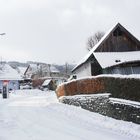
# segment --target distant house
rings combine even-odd
[[[25,73],[26,78],[27,77],[31,77],[30,78],[34,79],[42,77],[50,77],[48,78],[53,77],[59,77],[60,71],[55,68],[55,66],[48,64],[30,64],[27,69]]]
[[[16,90],[20,88],[20,81],[23,80],[20,74],[14,69],[9,65],[5,63],[1,63],[3,64],[0,64],[0,89],[2,92],[2,89],[4,82],[7,82],[8,89],[11,90]]]
[[[53,90],[55,86],[62,82],[66,79],[61,73],[60,75],[60,71],[53,65],[41,63],[32,63],[34,64],[30,64],[27,69],[25,73],[25,77],[27,78],[27,77],[31,79],[32,81],[32,86],[36,88],[37,87],[39,87],[40,88],[45,80],[46,80],[50,81],[51,79],[51,83],[50,83],[49,87],[52,87],[50,85],[52,85],[52,80],[53,82],[53,86],[54,84]],[[45,86],[47,85],[42,85]],[[53,88],[49,88],[51,89]]]
[[[20,81],[20,89],[31,89],[32,87],[32,81],[31,77],[26,75],[26,72],[28,68],[27,66],[18,66],[17,69],[18,73],[20,74],[23,79],[24,80]]]
[[[46,89],[51,90],[55,90],[56,89],[56,85],[54,80],[52,79],[48,79],[44,81],[42,85],[43,88]]]
[[[140,74],[140,41],[137,39],[127,30],[119,23],[112,28],[112,29],[107,32],[104,36],[80,62],[76,66],[72,71],[73,75],[78,78],[85,76],[93,76],[103,74],[120,74],[124,75],[135,74]]]
[[[19,66],[18,69],[18,71],[22,77],[25,77],[25,73],[27,69],[27,67],[25,67]]]

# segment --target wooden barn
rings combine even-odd
[[[140,41],[137,39],[126,29],[119,23],[118,23],[106,33],[103,37],[92,49],[81,61],[72,71],[73,75],[78,78],[86,76],[93,76],[103,74],[120,74],[124,75],[135,74],[140,74]]]

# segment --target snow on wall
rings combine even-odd
[[[49,80],[45,80],[42,85],[43,86],[48,86],[51,81],[51,79],[47,79]]]
[[[78,68],[74,71],[74,75],[78,76],[76,77],[79,78],[87,76],[92,76],[91,73],[91,66],[90,62],[88,62],[82,65],[82,66]]]

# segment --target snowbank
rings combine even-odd
[[[111,117],[116,119],[133,122],[139,124],[140,124],[140,103],[128,100],[119,99],[115,98],[109,98],[110,94],[108,93],[103,93],[105,94],[100,94],[86,95],[82,95],[68,96],[64,96],[60,98],[59,99],[60,102],[71,105],[78,106],[84,109],[88,110],[92,112],[96,112],[103,115]]]
[[[44,140],[59,140],[57,139],[66,140],[83,140],[92,139],[97,140],[101,139],[108,140],[140,140],[140,126],[133,123],[116,120],[105,116],[100,115],[96,113],[90,112],[77,107],[67,105],[59,103],[58,102],[54,92],[44,92],[37,90],[23,90],[21,91],[16,91],[10,95],[10,98],[6,100],[0,99],[0,139],[3,140]],[[46,100],[46,104],[44,100]]]

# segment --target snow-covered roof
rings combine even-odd
[[[112,30],[118,25],[118,24],[118,23],[114,25],[116,26],[113,26],[110,30],[109,29],[107,33],[106,31],[106,33],[97,44],[93,47],[83,59],[74,67],[72,71],[73,71],[77,68],[88,60],[93,53],[99,46],[109,35]]]
[[[127,62],[140,61],[140,51],[134,51],[130,52],[104,52],[98,53],[100,52],[95,52],[93,53],[95,57],[103,69],[104,68],[110,67],[112,66]]]
[[[101,39],[89,52],[78,64],[74,67],[72,71],[73,71],[78,68],[78,67],[86,62],[90,57],[91,56],[93,55],[91,54],[95,54],[94,53],[99,46],[109,37],[110,33],[114,31],[116,28],[116,27],[120,26],[120,27],[124,28],[125,31],[125,29],[120,23],[116,23],[111,29],[110,27],[110,31],[109,29],[107,33],[106,31],[106,33]],[[135,40],[136,39],[138,41],[134,36],[126,30],[126,32],[128,32],[128,34],[131,34]],[[113,52],[111,52],[106,53],[109,54]],[[102,56],[103,60],[104,60],[104,59]],[[118,53],[117,51],[116,53]]]
[[[9,65],[7,64],[1,64],[0,67],[0,80],[22,80],[22,78],[20,74],[14,69]]]
[[[52,64],[50,68],[51,72],[56,73],[60,73],[60,71],[54,66]]]
[[[27,67],[18,67],[19,71],[21,75],[25,75],[24,74],[27,69]]]
[[[47,86],[51,81],[51,79],[47,79],[49,80],[45,80],[42,85],[43,86]]]
[[[39,64],[39,65],[38,64],[30,64],[30,70],[28,71],[28,73],[34,73],[37,72],[40,68],[43,72],[52,72],[52,73],[59,73],[60,71],[54,65],[49,65],[49,64]],[[30,71],[30,72],[29,72]]]
[[[39,66],[36,64],[30,64],[30,66],[32,73],[36,72],[38,70]]]

